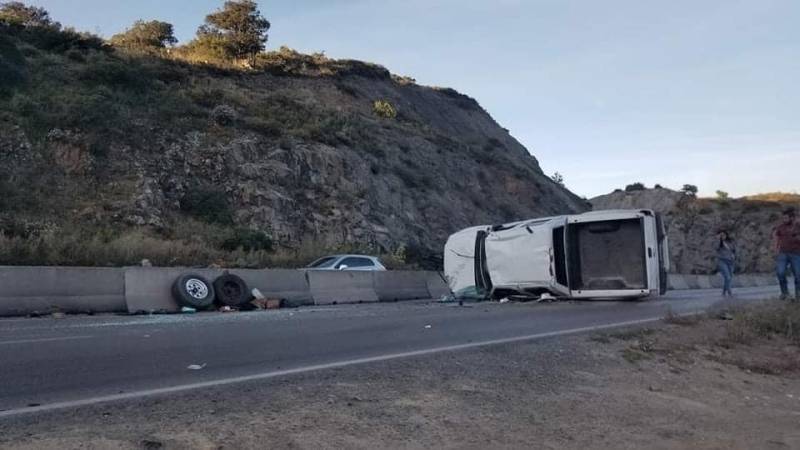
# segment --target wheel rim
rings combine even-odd
[[[234,300],[239,298],[243,294],[238,284],[233,282],[228,282],[223,285],[222,291],[226,299]]]
[[[205,299],[208,295],[209,290],[207,285],[203,281],[193,278],[186,281],[185,285],[186,291],[190,296],[196,299]]]

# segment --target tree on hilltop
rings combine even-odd
[[[694,185],[689,184],[685,184],[681,190],[681,192],[685,195],[692,197],[696,197],[696,196],[698,192],[698,187]]]
[[[16,25],[26,27],[50,27],[60,29],[61,25],[51,19],[48,11],[40,7],[28,6],[21,2],[16,1],[0,3],[0,22],[5,22],[12,25]]]
[[[251,65],[255,64],[256,55],[264,50],[268,37],[267,33],[271,26],[269,21],[262,16],[255,1],[251,0],[230,0],[225,2],[223,8],[214,13],[207,15],[205,19],[206,23],[198,29],[195,45],[212,44],[217,46],[221,44],[226,56],[231,59],[246,59]]]
[[[169,23],[155,20],[149,21],[137,20],[132,27],[123,32],[112,37],[110,41],[112,45],[137,50],[160,50],[176,44],[177,40],[174,35],[173,25]]]

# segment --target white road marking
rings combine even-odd
[[[94,336],[63,336],[65,337],[41,338],[37,338],[25,339],[6,341],[0,341],[0,345],[11,345],[32,343],[51,342],[69,340],[89,339]]]
[[[160,388],[135,391],[127,393],[100,396],[77,400],[59,402],[32,407],[12,409],[0,411],[0,419],[26,414],[46,412],[63,409],[72,408],[159,395],[177,393],[186,391],[268,379],[285,376],[376,362],[427,355],[444,352],[463,350],[495,345],[521,342],[620,327],[646,324],[662,320],[663,316],[635,320],[556,331],[514,337],[438,347],[427,349],[362,358],[261,373],[251,375],[227,378]]]

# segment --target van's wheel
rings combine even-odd
[[[245,281],[240,277],[226,272],[222,275],[216,278],[213,284],[218,301],[224,305],[231,306],[240,306],[249,302],[251,295],[248,287]]]
[[[177,278],[173,284],[172,290],[173,296],[178,303],[182,306],[186,306],[198,309],[203,309],[207,308],[213,304],[215,299],[215,292],[213,286],[202,276],[195,274],[184,274]]]

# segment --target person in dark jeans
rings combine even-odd
[[[781,223],[776,226],[773,232],[774,247],[777,253],[776,264],[776,272],[780,286],[782,299],[786,299],[790,298],[787,277],[787,269],[790,269],[794,277],[795,293],[795,301],[800,301],[800,223],[797,219],[797,214],[795,208],[787,208],[782,215]]]
[[[723,288],[722,295],[732,297],[732,285],[736,256],[736,246],[733,240],[727,231],[721,230],[718,235],[718,241],[715,247],[718,271],[723,279]]]

